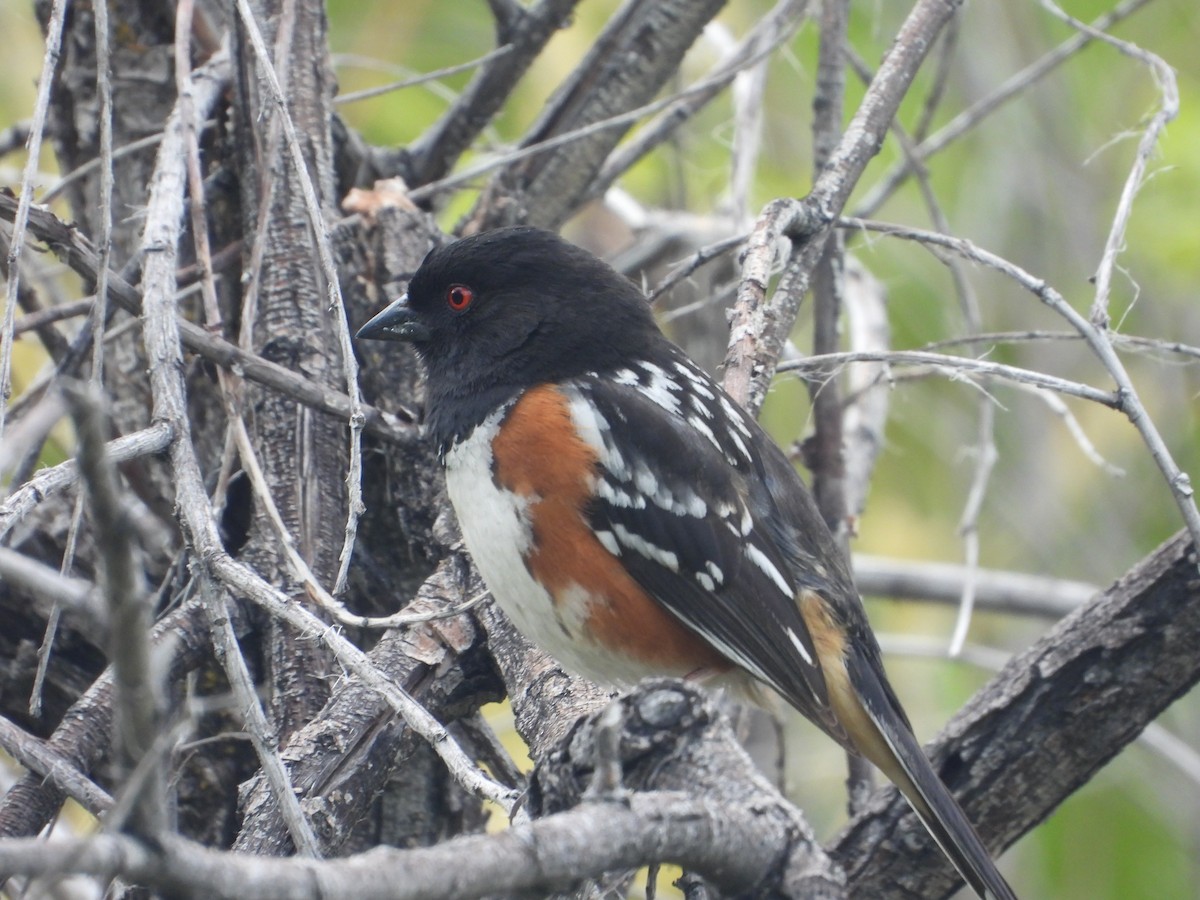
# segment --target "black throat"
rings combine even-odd
[[[427,389],[425,416],[423,424],[427,435],[434,443],[437,449],[439,460],[444,463],[446,455],[454,446],[466,438],[494,411],[514,401],[522,389],[511,385],[497,385],[479,390],[469,395],[439,391],[431,385]]]

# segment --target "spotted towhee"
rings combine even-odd
[[[966,881],[982,897],[1015,898],[967,818],[929,764],[884,673],[879,650],[846,564],[801,478],[759,425],[657,328],[648,305],[634,285],[594,256],[543,230],[513,227],[469,237],[430,252],[410,282],[408,293],[369,321],[357,337],[411,342],[427,367],[426,426],[444,461],[448,489],[467,546],[494,597],[527,636],[579,675],[625,687],[650,674],[765,683],[845,747],[868,758],[895,782]]]

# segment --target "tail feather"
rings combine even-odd
[[[856,666],[851,658],[848,668],[862,712],[873,727],[875,739],[855,740],[860,750],[898,786],[931,835],[970,887],[984,900],[1016,900],[1015,894],[997,868],[989,852],[963,811],[934,770],[908,725],[890,688],[865,660]]]

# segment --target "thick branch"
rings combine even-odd
[[[1074,612],[1008,665],[950,723],[931,748],[933,762],[987,842],[994,847],[1006,847],[1045,818],[1177,698],[1200,680],[1200,594],[1194,549],[1183,533],[1164,544],[1094,601]],[[913,825],[906,804],[889,788],[838,839],[833,852],[846,868],[854,896],[940,897],[950,895],[958,881],[934,844]]]
[[[550,102],[542,116],[521,142],[525,147],[641,106],[650,101],[679,67],[681,59],[701,31],[724,4],[724,0],[662,0],[652,3],[636,0],[627,4],[598,38],[587,56]],[[472,217],[472,228],[477,231],[518,222],[552,228],[572,214],[601,166],[629,126],[607,128],[548,154],[538,154],[501,173],[484,193],[483,201]]]
[[[698,690],[659,680],[650,683],[622,703],[629,725],[623,747],[635,756],[628,762],[637,781],[662,787],[653,793],[599,799],[495,835],[460,837],[431,848],[405,851],[381,848],[338,861],[276,860],[215,852],[169,837],[158,850],[108,837],[81,842],[32,845],[24,841],[0,842],[0,870],[37,874],[77,871],[125,878],[170,892],[199,891],[210,897],[255,898],[353,896],[357,898],[466,898],[533,891],[542,894],[612,871],[669,859],[700,873],[722,892],[740,896],[836,898],[845,896],[839,877],[793,809],[763,780],[754,774],[725,722]],[[573,776],[576,763],[585,765],[594,719],[564,744],[557,760],[564,784],[577,784]],[[730,758],[737,758],[730,776]]]
[[[439,179],[447,173],[464,151],[495,115],[528,68],[541,52],[556,30],[564,26],[579,0],[542,0],[535,5],[516,14],[511,22],[498,22],[499,42],[508,52],[494,57],[478,70],[451,109],[407,149],[409,181],[414,187]]]

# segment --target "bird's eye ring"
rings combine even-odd
[[[446,303],[452,311],[459,313],[466,311],[470,306],[475,298],[472,289],[464,285],[456,284],[450,286],[446,293]]]

